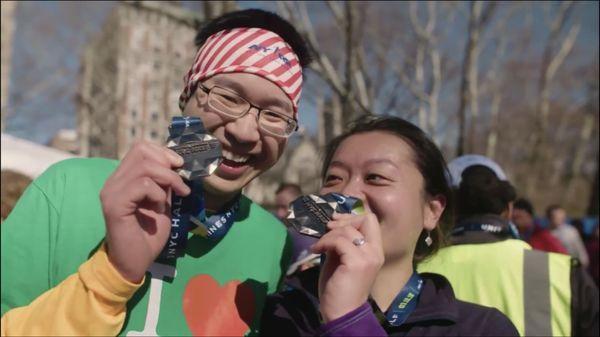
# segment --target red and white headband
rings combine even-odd
[[[302,70],[297,56],[289,45],[278,35],[270,31],[259,28],[235,28],[221,31],[210,36],[198,51],[193,65],[184,78],[185,86],[179,100],[179,107],[183,111],[187,102],[196,89],[198,82],[217,74],[224,73],[252,73],[267,79],[279,86],[290,99],[296,114],[302,85]]]

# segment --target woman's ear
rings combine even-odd
[[[430,231],[434,229],[437,225],[441,217],[446,206],[446,198],[442,195],[436,195],[428,200],[425,205],[424,214],[424,221],[423,225],[424,229]]]

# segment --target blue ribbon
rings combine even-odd
[[[385,315],[387,322],[392,326],[396,327],[403,324],[416,307],[423,283],[423,281],[419,275],[414,271],[407,283],[393,301]]]
[[[516,226],[510,221],[507,227],[505,227],[500,225],[484,223],[461,223],[452,230],[452,235],[458,235],[468,231],[476,231],[492,233],[493,234],[508,235],[516,239],[520,239]]]
[[[204,191],[202,181],[203,180],[199,179],[194,181],[183,181],[191,188],[191,193],[185,198],[172,193],[171,218],[171,229],[170,236],[158,259],[164,261],[173,260],[184,255],[187,242],[188,234],[190,231],[214,241],[221,239],[228,231],[235,221],[235,215],[239,207],[239,196],[225,212],[213,214],[207,217],[205,208]],[[201,119],[196,117],[173,117],[171,125],[169,127],[170,138],[178,137],[185,133],[192,133],[205,134],[205,129]]]

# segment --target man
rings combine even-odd
[[[599,319],[598,290],[590,277],[577,261],[566,255],[534,250],[513,231],[510,222],[513,201],[517,195],[501,167],[489,158],[478,155],[466,155],[455,159],[449,163],[451,184],[455,188],[458,218],[451,237],[452,245],[441,250],[431,259],[418,266],[419,272],[431,272],[441,274],[450,280],[457,298],[486,306],[495,307],[508,316],[523,336],[597,336]]]
[[[183,115],[202,118],[204,128],[220,142],[224,159],[213,174],[194,184],[185,182],[174,170],[182,166],[183,159],[167,148],[142,142],[134,146],[120,162],[101,159],[73,159],[53,166],[31,185],[2,227],[2,333],[40,335],[240,335],[255,333],[266,295],[277,290],[288,261],[285,230],[272,215],[241,194],[242,188],[277,162],[286,146],[287,138],[297,129],[297,107],[303,78],[301,70],[309,64],[308,49],[297,31],[286,21],[274,14],[258,10],[245,10],[222,15],[202,28],[195,40],[199,48],[194,63],[185,78],[185,87],[178,102]],[[199,220],[208,230],[190,236],[183,253],[174,263],[154,262],[166,245],[179,237],[170,230],[179,226],[181,204],[170,203],[181,198],[203,198],[207,218]]]
[[[310,250],[310,246],[318,241],[316,238],[311,237],[301,234],[292,228],[288,228],[288,233],[292,240],[293,252],[291,260],[292,262],[286,273],[288,277],[299,271],[303,271],[319,264],[320,259],[320,255],[311,253]],[[288,215],[289,204],[302,195],[302,190],[297,184],[287,183],[283,183],[277,188],[275,201],[276,203],[276,207],[275,211],[278,218],[283,221]]]
[[[553,235],[559,239],[568,252],[568,254],[578,259],[585,268],[589,265],[589,257],[582,240],[577,230],[566,223],[566,213],[564,209],[558,205],[552,205],[547,208],[546,213],[549,223],[549,227]]]
[[[514,202],[513,207],[512,220],[518,228],[521,238],[530,244],[532,248],[544,251],[557,253],[568,254],[567,251],[556,237],[550,233],[548,229],[542,227],[535,222],[533,205],[528,200],[521,198]]]

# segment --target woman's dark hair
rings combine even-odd
[[[473,215],[492,214],[499,215],[504,211],[508,209],[509,203],[515,200],[516,196],[515,190],[509,182],[500,180],[492,170],[482,165],[474,165],[465,169],[462,174],[461,184],[456,192],[457,212],[459,220]]]
[[[325,154],[321,174],[323,180],[325,178],[329,165],[336,151],[341,143],[351,136],[358,134],[377,131],[389,133],[398,137],[407,143],[411,148],[414,155],[414,163],[423,177],[425,197],[433,197],[441,194],[445,199],[446,205],[438,226],[430,234],[433,241],[430,247],[423,242],[427,235],[426,231],[422,232],[415,249],[413,263],[417,264],[433,254],[447,243],[447,234],[453,223],[453,200],[452,191],[448,183],[449,174],[445,160],[440,150],[420,128],[401,118],[385,116],[386,117],[364,116],[352,123],[347,131],[330,141],[325,150]]]
[[[195,44],[199,49],[211,35],[223,30],[243,27],[262,28],[277,34],[288,43],[298,57],[300,66],[304,68],[308,66],[312,60],[306,41],[290,23],[278,15],[274,13],[258,9],[246,9],[227,13],[210,21],[200,29],[195,39]]]

